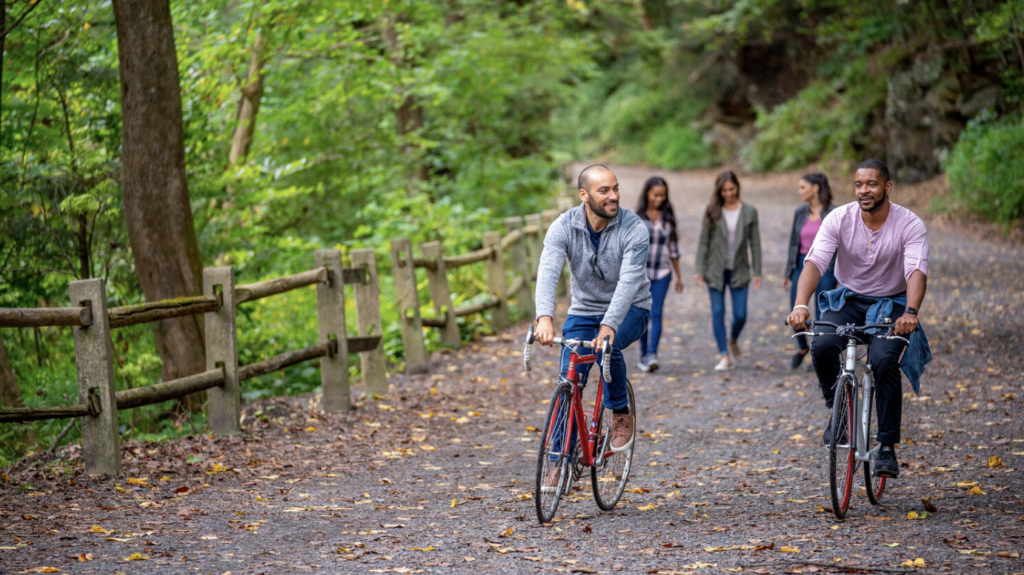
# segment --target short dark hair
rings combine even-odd
[[[872,169],[878,171],[881,176],[887,181],[890,181],[890,175],[889,170],[886,164],[880,160],[872,158],[865,161],[857,167],[858,170],[865,169]]]
[[[607,166],[599,164],[593,164],[583,169],[578,176],[578,189],[584,189],[590,192],[590,185],[591,185],[589,172],[600,169],[608,172],[612,172]]]

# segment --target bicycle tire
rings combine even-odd
[[[627,378],[626,384],[630,411],[630,416],[633,420],[634,440],[628,449],[611,455],[602,461],[602,465],[591,467],[591,482],[594,498],[599,508],[605,511],[610,511],[615,508],[621,498],[629,479],[632,459],[635,448],[635,440],[637,431],[637,410],[632,386]],[[595,442],[595,460],[601,454],[610,451],[611,426],[612,410],[602,406],[598,423],[598,438]]]
[[[856,439],[854,423],[853,379],[847,375],[842,375],[837,382],[832,411],[832,440],[829,446],[829,489],[833,510],[837,519],[844,519],[849,508],[856,462],[855,457]],[[839,440],[845,440],[844,444]]]
[[[872,505],[878,505],[886,487],[886,477],[877,477],[873,476],[872,471],[875,460],[878,456],[876,451],[867,463],[866,461],[864,465],[864,477],[867,495],[869,500]],[[869,452],[873,448],[872,444],[876,441],[878,431],[876,422],[874,416],[874,408],[873,403],[874,397],[874,388],[872,388],[872,393],[862,400],[867,404],[866,414],[868,435],[865,438],[865,451]]]
[[[538,520],[542,524],[549,524],[557,511],[566,485],[571,483],[570,457],[563,456],[561,442],[556,441],[554,445],[549,445],[555,429],[561,428],[562,441],[570,437],[572,426],[569,417],[572,399],[572,385],[568,382],[563,382],[556,387],[551,397],[545,417],[538,454],[534,498]],[[543,492],[543,480],[556,468],[561,468],[560,482],[553,492]],[[554,450],[557,455],[553,461],[549,450]]]

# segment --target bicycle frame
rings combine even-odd
[[[869,411],[872,402],[867,401],[873,392],[874,383],[872,371],[869,364],[864,360],[865,355],[858,359],[857,354],[857,348],[860,344],[852,337],[847,339],[847,345],[844,366],[842,375],[849,375],[855,386],[857,381],[856,372],[856,367],[859,363],[864,372],[859,391],[855,389],[853,394],[856,431],[855,460],[862,462],[869,463],[881,446],[877,444],[872,450],[864,451],[864,446],[868,445],[869,423],[871,415]]]
[[[595,459],[594,454],[594,448],[598,439],[598,431],[596,425],[587,425],[585,408],[582,403],[582,389],[579,384],[577,370],[578,366],[597,363],[597,353],[580,356],[575,349],[571,349],[566,379],[572,383],[573,393],[567,428],[563,442],[563,456],[567,458],[571,457],[569,451],[572,444],[571,440],[574,427],[578,430],[584,430],[588,433],[578,433],[577,441],[580,441],[581,455],[581,464],[588,466],[599,466],[612,452],[608,450]],[[603,376],[599,376],[594,409],[591,419],[592,424],[599,418],[602,407],[604,380]],[[557,417],[560,406],[556,405],[551,417]],[[550,433],[555,433],[552,425],[547,440],[550,441]]]

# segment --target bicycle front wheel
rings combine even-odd
[[[634,440],[627,449],[616,453],[611,452],[611,442],[613,414],[612,410],[602,406],[598,423],[598,437],[595,443],[595,463],[600,457],[601,463],[591,468],[592,491],[596,502],[600,509],[607,511],[614,509],[621,497],[628,481],[635,444],[635,438],[637,427],[637,411],[632,386],[627,380],[626,384],[630,411],[629,417],[633,419]]]
[[[843,375],[838,379],[833,403],[831,427],[832,439],[829,449],[829,481],[831,502],[835,516],[839,519],[845,518],[850,502],[856,462],[855,460],[856,438],[854,426],[854,379],[848,375]]]
[[[877,451],[875,451],[868,462],[865,462],[864,469],[864,479],[868,498],[871,504],[878,505],[886,486],[886,477],[876,477],[872,475],[872,471],[877,455]],[[868,434],[865,438],[864,450],[870,452],[876,442],[878,430],[873,411],[874,388],[872,392],[862,400],[866,405],[865,415],[867,423]]]
[[[566,448],[567,442],[571,441],[572,425],[570,418],[572,394],[572,386],[566,381],[557,386],[551,398],[545,418],[538,455],[534,498],[536,506],[537,517],[540,523],[545,524],[550,523],[558,509],[561,497],[571,479],[570,462],[572,451]]]

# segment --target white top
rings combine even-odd
[[[728,239],[727,244],[727,257],[725,269],[732,270],[733,266],[734,255],[736,250],[735,240],[736,236],[736,229],[742,206],[734,210],[728,210],[723,207],[722,212],[726,222]]]

